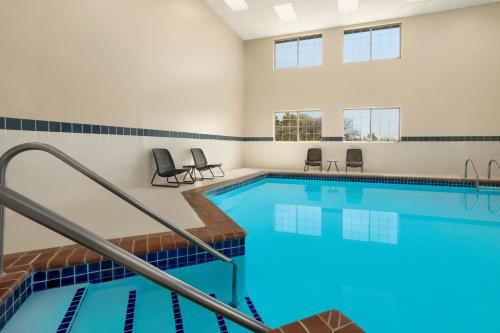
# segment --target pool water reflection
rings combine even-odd
[[[500,206],[500,196],[496,194],[476,194],[473,189],[461,188],[280,179],[268,178],[226,193],[209,198],[248,232],[244,273],[247,288],[267,324],[273,327],[332,308],[342,311],[369,333],[433,332],[500,332],[500,317],[496,313],[500,307],[500,213],[491,208]]]

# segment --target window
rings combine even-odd
[[[401,24],[387,26],[375,27],[352,30],[348,30],[344,32],[344,63],[394,58],[400,58],[400,38]]]
[[[300,67],[305,67],[318,66],[322,64],[323,58],[322,54],[323,44],[322,35],[310,35],[312,36],[307,36],[283,40],[275,41],[275,69],[282,69]]]
[[[361,141],[384,142],[397,142],[400,138],[400,130],[399,126],[400,122],[400,110],[397,108],[387,108],[385,109],[375,108],[373,109],[358,109],[344,110],[344,141]]]
[[[320,141],[322,136],[322,111],[301,111],[299,112],[276,112],[274,115],[275,137],[275,141]]]

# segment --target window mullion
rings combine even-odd
[[[373,140],[372,135],[373,137],[372,128],[372,110],[374,109],[370,109],[370,115],[369,120],[370,124],[369,129],[369,141],[372,142]]]
[[[373,29],[371,27],[369,37],[370,53],[370,61],[371,61],[373,57],[372,56],[373,49],[372,40]],[[371,114],[371,111],[370,112]]]
[[[299,58],[300,50],[299,52],[300,43],[300,39],[297,39],[297,66],[295,67],[299,67]]]
[[[298,143],[299,141],[299,132],[300,116],[300,112],[297,112],[297,117],[296,132],[297,130],[296,137]]]

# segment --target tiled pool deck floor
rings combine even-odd
[[[244,169],[232,173],[224,179],[217,179],[210,181],[200,182],[193,186],[182,187],[178,190],[164,189],[171,196],[182,196],[194,211],[205,226],[201,227],[186,227],[188,231],[209,244],[245,238],[245,231],[205,197],[202,193],[260,176],[264,177],[267,172],[254,169]],[[9,254],[4,257],[4,269],[6,274],[0,279],[0,304],[9,296],[18,291],[19,287],[29,278],[32,272],[43,271],[52,269],[91,263],[106,260],[98,254],[79,245],[70,245],[60,247]],[[163,232],[144,235],[112,239],[111,242],[132,253],[139,255],[174,249],[186,248],[191,245],[187,241],[171,232]],[[275,331],[284,333],[305,332],[336,332],[343,333],[363,331],[340,313],[336,311],[329,311],[285,326]],[[420,179],[403,176],[390,177],[364,173],[363,179],[383,182],[397,180],[411,183],[420,182]],[[458,185],[465,184],[470,185],[473,181],[454,178],[427,178],[425,182],[443,182]],[[315,178],[329,176],[334,178],[345,177],[345,173],[325,173],[309,172],[306,177]],[[304,173],[295,172],[286,174],[304,178]],[[499,180],[485,184],[489,185],[500,186]],[[351,174],[347,176],[359,180],[358,176]]]

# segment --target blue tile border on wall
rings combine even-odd
[[[500,136],[402,136],[401,139],[402,142],[496,142],[500,141]]]
[[[274,141],[273,136],[249,137],[209,134],[151,129],[92,124],[74,123],[55,121],[25,119],[6,117],[0,117],[0,129],[29,131],[71,133],[94,134],[133,136],[161,137],[212,140],[254,142],[265,142]],[[466,142],[470,141],[477,142],[500,142],[500,136],[402,136],[400,141],[405,142]],[[343,142],[343,136],[323,136],[321,142]]]
[[[0,129],[30,131],[87,134],[119,135],[128,136],[163,137],[208,140],[231,141],[273,141],[273,137],[249,137],[209,134],[152,129],[125,127],[105,125],[92,124],[74,123],[55,121],[25,119],[5,117],[0,117]]]
[[[333,137],[323,136],[321,139],[321,141],[333,141],[337,142],[339,141],[343,141],[343,137]]]

